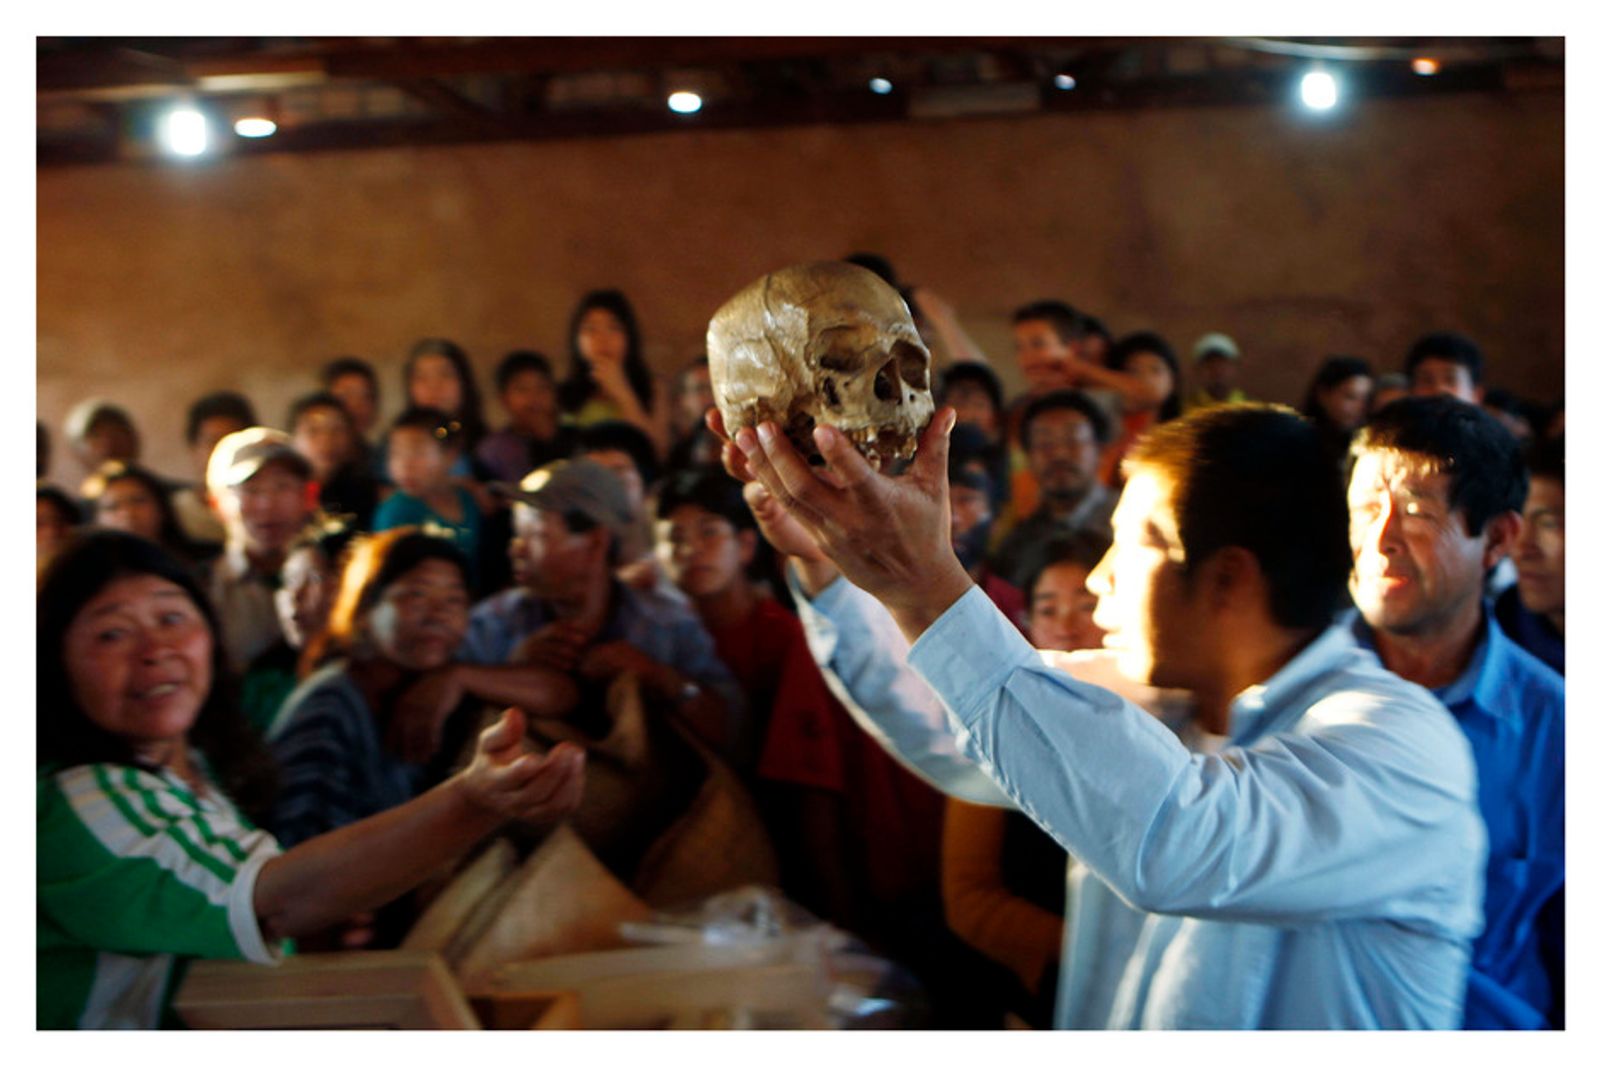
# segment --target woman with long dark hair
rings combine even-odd
[[[189,570],[154,543],[131,534],[101,530],[81,537],[56,557],[41,579],[37,603],[37,1024],[39,1028],[151,1028],[167,1021],[175,967],[188,958],[241,958],[268,964],[281,956],[283,939],[310,934],[386,902],[458,858],[509,819],[561,817],[575,808],[582,784],[582,753],[570,748],[544,757],[521,754],[522,713],[512,710],[481,734],[470,766],[404,806],[288,849],[253,824],[271,804],[272,766],[233,701],[215,615]]]
[[[668,451],[670,404],[657,398],[666,395],[666,385],[656,379],[644,361],[636,317],[627,297],[616,289],[590,291],[580,299],[569,322],[569,375],[559,388],[560,406],[568,421],[579,426],[615,419],[635,425],[648,436],[659,460]]]
[[[1354,433],[1367,419],[1374,389],[1374,374],[1367,360],[1350,356],[1330,356],[1320,365],[1309,386],[1300,410],[1317,428],[1327,451],[1342,462]]]

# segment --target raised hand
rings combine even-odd
[[[953,409],[938,410],[921,437],[915,460],[902,476],[891,477],[874,470],[843,435],[827,425],[814,429],[814,440],[828,467],[823,471],[813,470],[773,423],[763,423],[755,430],[741,429],[734,438],[745,468],[784,513],[849,580],[885,603],[912,640],[972,585],[951,544],[947,464],[949,433],[956,420]],[[787,540],[794,530],[779,522],[776,530]]]

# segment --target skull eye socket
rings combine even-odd
[[[901,379],[914,390],[925,390],[929,388],[929,358],[927,354],[909,343],[901,342],[894,347],[894,364],[898,365]]]
[[[859,358],[855,353],[848,351],[832,351],[824,353],[820,358],[819,362],[822,368],[837,372],[848,373],[858,368]]]
[[[874,394],[878,400],[888,402],[897,402],[900,397],[900,392],[893,372],[895,367],[892,361],[880,369],[875,377],[873,385]]]

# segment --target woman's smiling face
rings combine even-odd
[[[137,754],[159,764],[165,764],[175,743],[181,742],[197,718],[212,688],[213,635],[200,609],[180,586],[154,575],[142,574],[116,578],[82,608],[64,633],[63,655],[73,694],[89,721],[129,743]]]

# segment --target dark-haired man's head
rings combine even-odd
[[[124,407],[96,398],[83,401],[68,412],[65,421],[65,435],[80,463],[92,471],[107,461],[117,460],[131,462],[138,460],[141,447],[140,436],[131,416]]]
[[[1445,396],[1401,398],[1375,414],[1352,442],[1349,486],[1349,542],[1355,559],[1349,587],[1363,618],[1377,632],[1381,646],[1386,635],[1427,640],[1476,637],[1486,574],[1511,548],[1520,527],[1519,511],[1527,494],[1528,474],[1513,437],[1496,419],[1479,408]]]
[[[1329,624],[1344,601],[1350,558],[1344,497],[1337,467],[1312,426],[1287,408],[1254,404],[1212,407],[1153,428],[1133,445],[1123,463],[1127,481],[1113,519],[1114,542],[1090,578],[1089,587],[1101,599],[1094,616],[1128,676],[1156,685],[1188,688],[1223,717],[1238,682]]]
[[[516,350],[507,354],[496,367],[495,376],[497,391],[513,432],[542,441],[552,439],[558,430],[559,408],[556,384],[550,362],[540,353],[529,350]]]
[[[1482,399],[1483,356],[1477,345],[1462,334],[1443,331],[1426,334],[1417,340],[1408,351],[1404,366],[1412,396],[1450,395],[1469,403],[1477,404]]]
[[[204,395],[190,405],[186,416],[185,437],[194,467],[200,478],[204,478],[207,464],[217,442],[226,436],[257,424],[254,408],[246,397],[234,391],[219,391]]]
[[[1056,300],[1041,300],[1021,306],[1012,314],[1012,336],[1019,369],[1029,393],[1038,394],[1072,385],[1072,380],[1068,368],[1075,357],[1083,331],[1082,318],[1069,304]]]
[[[295,448],[310,463],[314,480],[325,482],[356,454],[357,438],[354,423],[347,409],[332,392],[320,391],[300,397],[290,406],[287,418],[288,430]]]
[[[1039,488],[1043,505],[1058,510],[1070,510],[1095,483],[1101,452],[1110,439],[1111,427],[1102,409],[1085,394],[1077,390],[1058,390],[1034,399],[1025,410],[1020,425],[1020,440]]]
[[[356,357],[346,356],[332,359],[321,370],[320,379],[324,389],[336,396],[349,412],[357,434],[365,440],[377,423],[379,410],[379,386],[377,376],[370,364]]]
[[[1518,594],[1525,608],[1550,620],[1558,632],[1564,632],[1565,571],[1564,564],[1564,436],[1538,441],[1528,455],[1529,488],[1522,512],[1523,525],[1512,551],[1518,575]]]
[[[754,519],[743,497],[741,486],[719,468],[680,472],[664,481],[656,507],[656,554],[671,581],[698,604],[727,593],[747,583],[746,570],[755,557],[758,539]]]
[[[630,503],[636,513],[640,513],[647,490],[657,476],[657,462],[653,445],[648,437],[634,425],[617,420],[593,423],[580,429],[574,453],[585,457],[610,470],[620,478],[626,487]]]
[[[619,562],[618,545],[636,516],[618,476],[586,457],[553,461],[529,473],[516,488],[498,487],[513,503],[513,538],[509,550],[515,581],[550,604],[559,614],[579,609],[600,570],[608,572]]]
[[[956,362],[947,367],[941,376],[937,403],[955,408],[959,424],[974,427],[992,442],[999,439],[1004,408],[1002,387],[998,377],[991,368],[984,364],[975,362]]]

